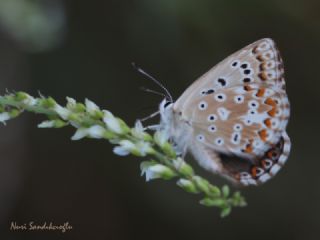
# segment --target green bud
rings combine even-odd
[[[110,139],[115,138],[115,134],[110,131],[106,130],[103,134],[103,137],[106,139]]]
[[[194,172],[192,167],[188,164],[181,158],[180,157],[173,161],[173,162],[175,169],[184,176],[190,177],[193,176]]]
[[[49,97],[48,98],[44,98],[39,100],[39,105],[46,108],[54,108],[56,104],[56,102],[53,98]]]
[[[192,178],[196,185],[198,189],[208,195],[209,195],[209,185],[210,185],[208,181],[198,176],[195,176]]]
[[[190,193],[198,193],[198,191],[195,185],[192,181],[185,179],[182,178],[177,181],[177,185],[186,191]]]
[[[154,135],[154,140],[159,147],[163,150],[165,154],[171,158],[176,158],[176,153],[173,148],[171,144],[168,141],[168,137],[166,133],[162,131],[156,131]]]
[[[215,199],[209,198],[208,197],[203,199],[200,201],[200,205],[201,204],[208,207],[222,207],[226,205],[226,203],[224,199],[218,198]]]
[[[222,187],[222,192],[224,197],[227,198],[229,196],[230,192],[229,186],[225,185]]]
[[[54,126],[52,127],[57,128],[61,128],[69,124],[59,119],[55,119],[57,120],[54,120]]]
[[[211,185],[209,187],[209,192],[208,196],[209,195],[212,197],[219,197],[221,196],[221,192],[219,188],[215,186]]]
[[[28,94],[27,94],[23,92],[17,92],[15,95],[16,102],[17,101],[22,101],[28,98]]]
[[[176,152],[174,150],[172,146],[169,142],[165,142],[162,147],[162,149],[167,156],[171,158],[176,158]]]
[[[73,121],[78,121],[79,120],[78,115],[74,113],[70,113],[68,116],[68,120]]]
[[[84,112],[86,109],[85,105],[81,103],[76,103],[75,108],[74,106],[74,111],[78,113],[80,112]]]
[[[131,130],[123,120],[119,118],[116,118],[118,121],[120,125],[120,127],[122,130],[122,134],[126,134],[130,132],[130,130]]]
[[[98,119],[102,119],[104,115],[102,111],[97,110],[95,111],[94,112],[92,115],[93,118]]]
[[[136,137],[137,138],[148,142],[152,141],[152,139],[151,135],[146,132],[139,130],[135,128],[132,128],[131,131],[132,136]]]
[[[229,206],[224,208],[223,208],[221,212],[220,216],[223,218],[227,216],[231,213],[231,207]]]
[[[8,112],[8,113],[10,117],[10,118],[14,118],[20,115],[21,111],[17,109],[13,109]]]

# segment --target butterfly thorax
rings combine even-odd
[[[186,153],[188,145],[190,144],[192,133],[192,127],[187,119],[183,117],[182,112],[175,111],[174,107],[174,103],[170,103],[165,98],[160,105],[160,113],[161,119],[160,126],[161,130],[163,130],[170,140],[174,142],[176,146],[176,150],[183,155]]]

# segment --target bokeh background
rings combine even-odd
[[[186,193],[176,187],[174,181],[168,182],[160,180],[147,183],[139,172],[140,159],[132,157],[121,158],[112,154],[112,147],[107,142],[87,139],[75,142],[69,141],[74,129],[37,129],[36,125],[44,118],[26,113],[0,129],[0,239],[113,239],[117,240],[136,239],[257,239],[263,240],[278,239],[300,239],[311,240],[320,238],[320,189],[319,126],[320,80],[319,76],[320,58],[320,2],[316,0],[271,0],[267,1],[249,0],[152,0],[93,0],[89,1],[35,0],[0,0],[0,85],[2,94],[7,90],[24,90],[36,96],[39,91],[45,95],[50,95],[63,104],[67,95],[82,101],[86,97],[133,124],[135,119],[143,117],[157,109],[160,98],[138,90],[141,86],[157,89],[154,84],[136,72],[131,65],[132,60],[156,77],[178,98],[187,86],[215,64],[233,52],[254,41],[264,37],[271,37],[277,42],[285,62],[287,89],[293,112],[287,129],[293,144],[291,156],[285,167],[273,180],[262,186],[242,190],[249,203],[248,207],[234,210],[229,218],[221,219],[218,210],[204,207],[198,204],[198,197]],[[9,232],[11,221],[23,224],[30,221],[62,223],[68,222],[73,226],[73,230],[64,234],[57,232]],[[190,159],[199,173],[221,185],[224,181],[203,171]]]

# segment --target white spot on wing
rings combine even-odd
[[[266,173],[262,175],[259,177],[259,180],[263,183],[269,180],[271,177],[268,173]]]
[[[212,122],[216,121],[217,117],[215,114],[210,114],[208,117],[208,121],[211,122]]]
[[[204,142],[205,138],[202,134],[198,134],[197,137],[196,137],[199,142]]]
[[[224,140],[221,138],[217,138],[215,141],[216,144],[220,146],[224,144]]]
[[[199,110],[203,110],[207,109],[208,104],[207,103],[206,101],[201,101],[198,105]]]
[[[220,118],[220,119],[224,121],[228,119],[230,112],[230,111],[223,107],[219,107],[217,110],[218,114]]]
[[[275,166],[274,164],[270,170],[270,173],[274,175],[278,173],[277,172],[281,169],[281,166],[277,164],[275,164]]]
[[[209,126],[208,129],[209,132],[215,132],[216,130],[216,126],[212,124],[212,125]]]
[[[243,128],[242,124],[238,124],[240,123],[236,124],[233,126],[234,131],[241,131]]]
[[[235,103],[239,104],[243,103],[244,99],[244,96],[242,95],[237,95],[233,97],[235,98],[234,99]]]
[[[218,93],[220,94],[215,94],[214,98],[215,98],[216,101],[220,102],[224,102],[226,99],[226,95],[223,93]]]
[[[283,164],[286,162],[287,158],[287,156],[281,155],[278,161],[278,163]]]
[[[240,143],[241,138],[241,134],[238,132],[233,132],[231,136],[231,142],[236,145]]]

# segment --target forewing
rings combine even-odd
[[[259,84],[259,85],[277,90],[285,88],[283,64],[278,50],[273,40],[268,38],[265,38],[257,41],[236,52],[215,66],[193,83],[182,95],[175,104],[177,108],[182,109],[188,106],[190,100],[196,97],[200,97],[208,93],[215,92],[220,89],[251,83]]]

